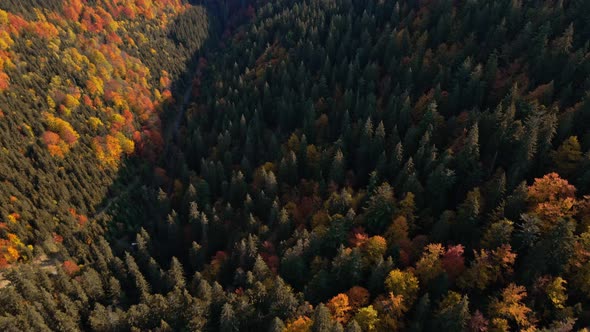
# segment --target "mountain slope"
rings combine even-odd
[[[200,7],[191,8],[178,1],[100,1],[89,3],[78,1],[37,2],[33,1],[5,1],[0,6],[1,61],[0,136],[2,155],[0,163],[0,216],[3,241],[0,258],[0,265],[10,264],[20,257],[31,259],[31,247],[60,235],[64,228],[76,228],[85,223],[108,193],[123,157],[134,154],[153,159],[162,148],[161,128],[159,115],[171,100],[171,83],[178,79],[196,50],[206,38],[208,26],[204,9]],[[191,43],[186,45],[175,36],[187,29],[186,22],[190,22]],[[185,16],[184,25],[177,24]]]
[[[466,1],[279,0],[207,2],[211,22],[225,32],[200,49],[187,76],[178,78],[177,104],[162,114],[164,139],[158,138],[157,121],[144,124],[132,156],[110,162],[93,141],[107,138],[86,133],[51,160],[57,162],[79,155],[95,161],[113,184],[100,209],[93,202],[88,209],[102,213],[99,219],[84,222],[83,211],[72,211],[64,226],[38,233],[53,234],[38,247],[55,260],[55,269],[42,269],[38,263],[13,264],[2,272],[10,283],[0,293],[0,327],[6,330],[189,331],[492,331],[579,330],[590,323],[590,197],[590,98],[589,6],[587,1]],[[183,47],[200,47],[191,38],[196,19],[189,15],[175,18],[167,36]],[[167,66],[158,56],[129,50],[142,63],[154,63],[155,73]],[[118,111],[117,103],[132,105],[139,99],[111,99],[104,93],[105,104]],[[58,134],[57,147],[67,137],[42,122],[38,135],[50,130]],[[35,149],[49,156],[51,148],[41,142]],[[68,119],[56,102],[55,118]],[[143,76],[133,74],[119,77],[131,80]],[[130,135],[124,122],[117,130]],[[120,2],[103,1],[103,9]],[[25,229],[22,236],[38,238]],[[118,173],[106,173],[116,165]],[[35,182],[22,180],[23,187]]]

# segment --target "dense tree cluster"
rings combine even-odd
[[[0,267],[31,256],[31,247],[52,239],[55,234],[63,236],[63,228],[76,228],[74,221],[92,216],[118,176],[117,169],[123,156],[139,153],[148,158],[162,149],[163,142],[159,114],[172,99],[172,81],[179,77],[206,36],[208,27],[203,7],[190,7],[177,0],[159,1],[13,1],[0,3],[0,142],[1,150],[0,169]],[[192,45],[179,45],[170,37],[171,31],[183,31],[188,28],[176,26],[175,21],[183,17],[195,22],[192,28]]]
[[[204,4],[226,10],[219,20],[227,25],[219,41],[202,49],[196,65],[190,106],[177,108],[167,120],[172,139],[156,155],[136,152],[120,170],[123,182],[132,189],[121,202],[108,206],[101,218],[89,221],[83,216],[93,205],[80,202],[68,210],[70,222],[58,232],[42,223],[34,224],[27,242],[11,236],[4,241],[33,257],[37,250],[25,246],[40,234],[52,234],[38,246],[55,260],[49,267],[33,263],[16,264],[2,272],[10,283],[0,291],[0,327],[6,330],[257,331],[572,331],[590,325],[590,24],[588,0],[555,1],[482,0],[474,1],[275,0],[236,4],[219,1]],[[108,134],[104,143],[79,144],[95,138],[58,110],[41,113],[42,130],[19,127],[25,138],[41,135],[42,145],[20,152],[16,143],[7,150],[10,155],[43,156],[57,167],[84,146],[109,145]],[[201,46],[191,39],[198,18],[178,17],[166,36],[186,48]],[[100,93],[100,83],[69,90],[73,98],[52,98],[57,108],[76,109],[77,94]],[[9,208],[0,230],[22,224],[32,216]],[[31,192],[43,183],[61,187],[64,183],[38,177],[15,179]],[[96,8],[110,8],[116,3],[133,3],[140,18],[145,0],[124,2],[106,1]],[[104,104],[116,110],[118,103],[136,104],[104,93]],[[136,52],[137,61],[159,65],[151,54]],[[22,201],[8,192],[2,207]],[[54,210],[30,201],[50,219]],[[98,117],[88,125],[105,126],[106,119]],[[138,71],[124,78],[142,77]],[[167,86],[167,75],[158,80]],[[117,62],[115,55],[104,63]]]

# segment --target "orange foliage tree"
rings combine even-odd
[[[80,271],[80,267],[74,262],[70,260],[67,260],[63,262],[62,266],[65,272],[69,275],[73,275],[79,272]]]
[[[353,308],[350,304],[349,297],[345,294],[342,293],[335,296],[328,302],[327,306],[332,314],[333,319],[344,325],[347,323],[350,318]]]
[[[531,205],[533,212],[545,221],[540,226],[544,231],[548,230],[552,225],[551,221],[574,215],[577,202],[575,196],[576,188],[566,180],[561,178],[558,173],[550,173],[541,178],[537,178],[532,185],[528,187],[528,199]]]
[[[8,233],[7,239],[0,239],[0,268],[5,267],[9,264],[16,262],[20,257],[19,249],[20,251],[24,245],[18,237],[18,236],[12,233]]]
[[[475,287],[481,290],[485,289],[489,285],[494,282],[501,281],[506,277],[512,274],[514,265],[516,258],[516,253],[513,253],[510,245],[505,244],[494,250],[490,251],[483,249],[474,252],[475,258],[471,265],[459,279],[459,285],[465,288]]]
[[[287,324],[283,332],[310,332],[313,323],[311,319],[309,317],[305,316],[299,316],[298,318]]]

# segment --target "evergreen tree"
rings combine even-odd
[[[328,309],[324,304],[319,304],[316,308],[314,312],[313,319],[313,323],[311,329],[314,332],[330,332],[334,324],[332,324],[330,311]]]
[[[282,332],[285,328],[285,326],[283,322],[280,318],[276,317],[272,320],[270,327],[268,331],[271,332]]]

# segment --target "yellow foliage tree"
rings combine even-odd
[[[442,245],[437,243],[433,243],[426,246],[425,252],[421,258],[416,265],[416,272],[424,284],[428,283],[443,272],[443,268],[441,258],[444,253],[444,249]]]
[[[4,30],[0,30],[0,50],[4,50],[5,51],[9,49],[14,43],[13,39],[10,36],[8,32]]]
[[[104,84],[102,79],[98,77],[94,76],[91,76],[88,80],[86,84],[87,88],[91,95],[96,96],[100,96],[104,94]]]
[[[378,313],[371,304],[367,307],[364,307],[359,310],[354,317],[356,321],[362,329],[364,331],[376,331],[377,325],[379,321]]]
[[[509,322],[511,321],[515,323],[521,331],[530,331],[534,330],[534,317],[532,317],[532,309],[528,308],[522,301],[527,295],[525,288],[514,284],[511,284],[503,290],[499,299],[494,299],[490,304],[490,315],[495,318],[503,319]]]
[[[8,13],[6,11],[2,10],[0,10],[0,25],[4,25],[9,23],[8,18]]]
[[[416,299],[418,293],[419,287],[419,283],[418,278],[411,272],[407,271],[402,271],[398,269],[393,269],[388,275],[385,281],[385,286],[387,290],[391,292],[395,295],[402,295],[408,306],[412,305]]]
[[[119,140],[119,145],[120,145],[123,152],[128,155],[132,154],[134,151],[135,145],[134,141],[124,136],[122,133],[118,133],[117,136]]]
[[[547,295],[552,303],[556,308],[560,309],[564,308],[564,305],[568,298],[567,291],[566,287],[567,281],[560,277],[556,277],[547,285],[546,290]]]
[[[73,109],[79,106],[80,102],[77,98],[70,94],[66,94],[66,95],[63,101],[64,106],[65,106],[70,109]]]
[[[387,249],[387,241],[382,237],[377,235],[369,238],[363,245],[363,249],[367,258],[370,263],[376,263],[385,253]]]
[[[90,126],[93,130],[97,130],[100,127],[104,125],[103,123],[99,118],[95,117],[90,117],[87,121]]]
[[[581,146],[576,136],[571,136],[561,144],[557,150],[552,153],[552,158],[556,165],[559,173],[567,177],[568,177],[574,174],[583,158]]]

